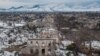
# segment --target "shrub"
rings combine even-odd
[[[73,51],[74,49],[75,51],[76,45],[77,44],[73,43],[69,45],[68,45],[66,49],[69,50]]]

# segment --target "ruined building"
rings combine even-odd
[[[55,47],[55,40],[53,39],[29,39],[25,48],[23,48],[20,52],[25,55],[36,56],[55,56],[55,51],[54,53]]]
[[[41,31],[37,33],[37,37],[35,38],[28,39],[27,44],[24,48],[22,48],[20,52],[23,54],[24,54],[24,56],[26,55],[29,56],[29,55],[34,56],[55,56],[56,54],[55,53],[56,43],[57,45],[60,41],[59,38],[61,37],[60,34],[56,29],[53,24],[54,22],[53,23],[54,19],[49,19],[52,18],[48,16],[47,18],[43,20],[41,24],[39,23],[42,21],[37,22],[39,21],[35,21],[33,22],[34,24],[40,26],[38,25],[42,25],[43,22],[44,24],[43,25],[45,26]]]

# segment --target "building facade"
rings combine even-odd
[[[55,44],[53,43],[55,43],[55,39],[29,39],[25,48],[21,49],[20,53],[21,52],[23,54],[34,56],[55,56],[55,52],[54,54],[55,50],[54,52],[55,48]]]

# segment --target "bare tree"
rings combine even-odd
[[[94,39],[95,41],[95,36],[94,31],[89,29],[83,28],[81,28],[78,33],[79,34],[78,37],[79,42],[80,40],[81,46],[82,44],[85,48],[85,42],[89,42],[89,54],[92,55],[91,51],[92,49],[92,43]]]

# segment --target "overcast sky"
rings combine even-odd
[[[51,2],[51,6],[53,2],[54,4],[59,3],[64,3],[69,4],[67,3],[72,4],[76,4],[74,5],[78,4],[82,4],[82,3],[86,4],[90,3],[94,3],[94,4],[95,5],[90,5],[94,7],[99,6],[95,4],[95,3],[99,3],[100,1],[100,0],[0,0],[0,8],[9,8],[13,6],[15,7],[22,6],[31,6],[35,4],[50,4]]]

